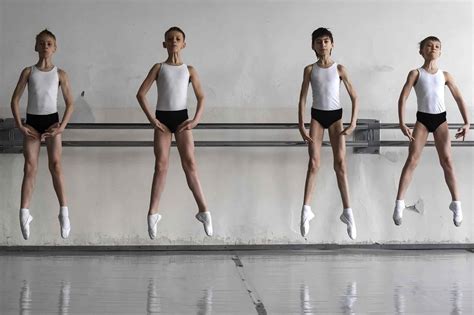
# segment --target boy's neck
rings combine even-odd
[[[45,70],[52,69],[54,66],[51,58],[40,58],[36,64],[36,66],[37,68]]]
[[[437,60],[435,59],[431,60],[425,60],[425,61],[422,67],[429,72],[436,72],[438,69]]]
[[[181,58],[180,54],[176,53],[177,54],[173,54],[169,55],[166,61],[167,64],[179,65],[183,64],[182,58]]]
[[[319,66],[326,67],[332,65],[334,62],[331,57],[330,55],[323,55],[322,57],[321,55],[317,61],[317,63]]]

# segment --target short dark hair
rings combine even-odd
[[[314,42],[316,39],[320,37],[327,36],[330,38],[331,42],[334,42],[332,33],[329,30],[329,29],[322,27],[321,27],[312,32],[312,44],[314,44]]]
[[[185,39],[186,36],[185,35],[184,31],[180,28],[176,26],[174,26],[170,28],[164,33],[165,40],[167,35],[167,34],[173,31],[175,31],[179,32],[183,35],[183,39]]]
[[[46,35],[52,37],[56,42],[56,37],[52,32],[47,29],[42,30],[40,33],[39,32],[36,36],[35,40],[38,41],[41,36]]]
[[[436,41],[440,43],[441,45],[441,43],[440,39],[435,36],[428,36],[419,43],[419,50],[421,51],[427,43],[429,41]]]

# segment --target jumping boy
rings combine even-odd
[[[12,112],[17,126],[24,136],[23,145],[23,152],[25,160],[24,167],[24,175],[21,190],[20,222],[21,232],[26,241],[30,236],[30,224],[33,219],[29,211],[31,198],[33,193],[38,165],[38,160],[41,142],[46,142],[49,165],[54,187],[59,203],[60,208],[59,213],[60,230],[62,238],[68,238],[71,228],[64,185],[64,178],[61,165],[62,145],[62,133],[70,120],[73,110],[73,100],[68,77],[65,71],[56,67],[52,62],[52,58],[57,49],[56,36],[46,28],[36,36],[35,50],[38,54],[39,60],[34,66],[27,67],[22,71],[11,101]],[[19,100],[28,84],[28,96],[27,115],[25,123],[21,122]],[[66,109],[61,122],[59,120],[57,105],[57,94],[60,86],[65,103]]]
[[[356,93],[349,78],[345,67],[333,61],[331,55],[334,44],[332,33],[327,28],[319,28],[312,33],[312,49],[316,52],[317,62],[305,67],[299,102],[299,130],[304,141],[308,143],[309,161],[305,185],[303,206],[301,212],[300,230],[303,237],[309,233],[309,222],[315,216],[311,209],[310,204],[315,183],[316,176],[320,166],[321,145],[323,140],[324,130],[328,129],[334,160],[334,169],[336,173],[337,181],[343,204],[343,211],[339,219],[347,225],[347,233],[351,239],[356,239],[356,225],[350,204],[345,157],[345,136],[350,135],[356,126],[358,107]],[[342,122],[342,109],[339,98],[339,89],[342,80],[352,102],[352,112],[350,125],[344,129]],[[304,124],[304,114],[308,89],[311,83],[313,98],[311,113],[311,121],[309,135]]]
[[[444,101],[444,86],[448,87],[457,104],[465,124],[458,130],[454,138],[465,138],[469,131],[470,125],[468,119],[467,106],[451,74],[438,68],[437,61],[441,54],[441,42],[437,37],[429,36],[421,41],[419,45],[419,52],[425,63],[419,68],[410,71],[401,92],[398,103],[399,124],[403,133],[410,140],[409,153],[401,174],[393,216],[394,223],[399,226],[402,222],[403,211],[405,207],[404,196],[412,177],[413,173],[418,163],[430,132],[433,133],[435,145],[444,174],[446,182],[453,199],[448,208],[453,212],[453,221],[456,226],[460,226],[462,221],[462,210],[451,155],[451,145],[448,126],[446,119],[446,109]],[[406,101],[413,86],[415,90],[418,105],[417,118],[413,131],[406,126],[404,112]]]
[[[154,142],[155,168],[152,185],[150,204],[147,217],[149,237],[153,240],[157,234],[157,225],[162,216],[158,213],[160,198],[165,185],[165,181],[169,163],[169,155],[172,138],[174,134],[183,169],[185,173],[188,185],[196,201],[199,211],[196,215],[197,220],[203,223],[205,233],[209,236],[213,235],[211,215],[208,209],[198,176],[197,167],[194,154],[194,142],[191,130],[199,123],[204,107],[204,95],[197,72],[192,66],[184,64],[180,52],[186,47],[185,34],[179,27],[172,27],[165,32],[163,46],[167,50],[168,58],[164,62],[155,64],[151,69],[139,89],[137,95],[138,102],[154,129]],[[197,108],[193,119],[188,119],[186,99],[189,82],[191,82],[197,101]],[[146,95],[155,80],[158,91],[158,97],[155,115],[151,113]]]

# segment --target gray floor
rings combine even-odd
[[[175,252],[81,253],[0,253],[0,314],[7,314],[259,314],[364,314],[368,313],[389,314],[399,313],[412,314],[473,314],[474,280],[474,253],[464,250],[410,250],[366,250],[342,249],[338,250],[310,251],[305,250],[283,251],[196,252],[179,253]]]

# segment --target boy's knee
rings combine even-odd
[[[194,158],[186,158],[182,160],[182,165],[185,172],[189,173],[196,172],[197,166]]]
[[[157,159],[155,163],[155,172],[166,172],[169,164],[167,160],[163,159]]]
[[[56,160],[49,162],[49,169],[52,174],[59,174],[61,171],[61,162],[59,160]]]
[[[309,172],[313,173],[318,171],[320,168],[320,161],[318,159],[314,158],[310,158],[309,160],[308,167]]]
[[[410,168],[415,168],[417,165],[419,161],[419,156],[416,156],[412,155],[414,156],[409,156],[407,160],[407,166]]]
[[[448,170],[453,168],[453,164],[452,159],[451,157],[443,157],[445,158],[440,158],[440,165],[441,165],[443,169],[448,169]]]
[[[37,172],[37,163],[32,161],[25,161],[24,170],[24,174],[28,176],[35,175]]]
[[[335,161],[333,166],[336,173],[340,174],[344,174],[346,170],[346,166],[345,161],[344,159],[340,159]]]

